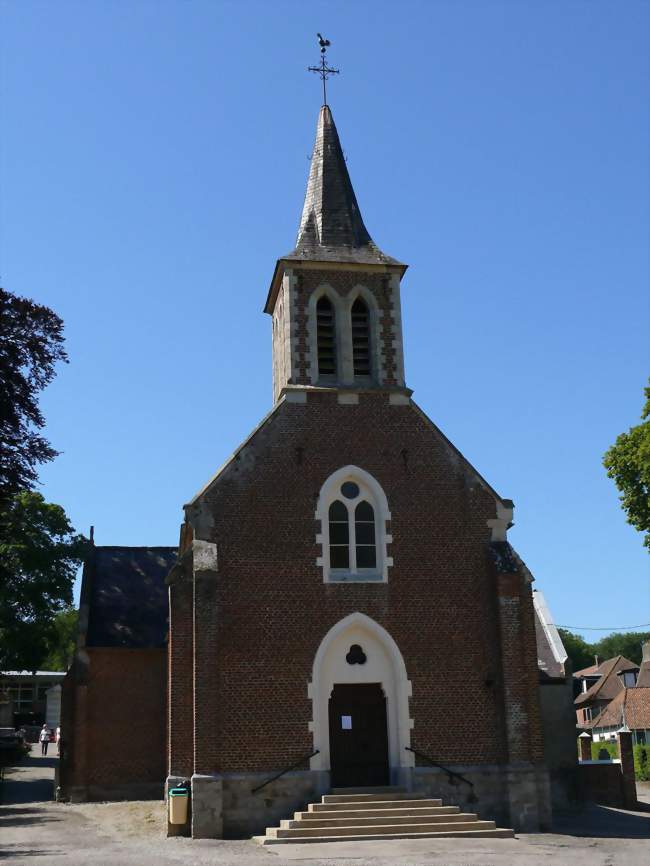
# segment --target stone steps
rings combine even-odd
[[[315,842],[376,840],[381,839],[408,839],[458,836],[472,838],[494,837],[499,838],[513,838],[513,830],[496,828],[494,821],[480,820],[476,814],[461,812],[458,806],[443,806],[441,800],[426,798],[395,788],[370,788],[345,790],[337,789],[322,798],[320,803],[309,804],[306,811],[295,812],[293,819],[282,820],[279,827],[267,828],[266,836],[255,839],[263,845]]]

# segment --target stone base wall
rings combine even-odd
[[[94,802],[132,800],[163,800],[163,785],[159,783],[125,783],[121,785],[105,786],[98,785],[78,786],[71,786],[61,793],[61,798],[73,802]]]
[[[552,819],[549,778],[546,768],[540,765],[522,764],[512,765],[455,765],[448,768],[474,783],[472,787],[453,777],[449,777],[445,771],[437,768],[424,766],[412,768],[412,784],[407,787],[417,794],[442,799],[445,805],[458,805],[463,811],[476,812],[482,820],[495,820],[497,826],[511,828],[518,832],[537,832],[550,829]]]
[[[295,771],[267,784],[259,792],[254,789],[269,778],[266,774],[234,774],[196,775],[192,777],[192,802],[191,835],[195,838],[244,838],[265,833],[267,827],[274,826],[317,800],[330,789],[329,772],[313,771]],[[477,812],[482,819],[495,820],[498,826],[511,828],[521,832],[536,832],[549,829],[551,822],[550,789],[548,774],[545,767],[529,765],[462,765],[449,767],[473,782],[473,787],[449,777],[443,770],[427,767],[401,768],[394,781],[419,795],[442,799],[446,805],[457,805],[465,811]],[[170,829],[170,835],[191,831],[189,826],[184,830]]]

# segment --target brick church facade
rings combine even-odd
[[[186,508],[178,560],[169,574],[168,711],[168,785],[191,778],[193,836],[212,837],[255,834],[331,788],[401,784],[409,790],[463,805],[476,797],[482,815],[519,830],[543,830],[550,822],[550,797],[541,726],[531,574],[506,539],[514,507],[490,486],[414,402],[404,379],[400,286],[407,267],[378,249],[363,223],[329,106],[322,106],[296,248],[277,262],[264,310],[272,316],[274,408]],[[475,787],[459,784],[436,763],[463,775]]]

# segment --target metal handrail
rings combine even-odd
[[[453,777],[459,779],[469,785],[473,790],[474,786],[474,783],[447,767],[436,762],[424,753],[419,752],[419,751],[408,746],[405,746],[405,749],[424,759],[434,766],[444,771],[450,780]]]
[[[309,754],[304,756],[298,761],[267,780],[263,783],[255,788],[252,789],[251,793],[255,794],[267,785],[299,766],[317,754],[321,751],[317,749]]]

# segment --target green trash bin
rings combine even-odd
[[[169,823],[175,825],[182,825],[187,822],[189,793],[188,788],[172,788],[169,792]]]

